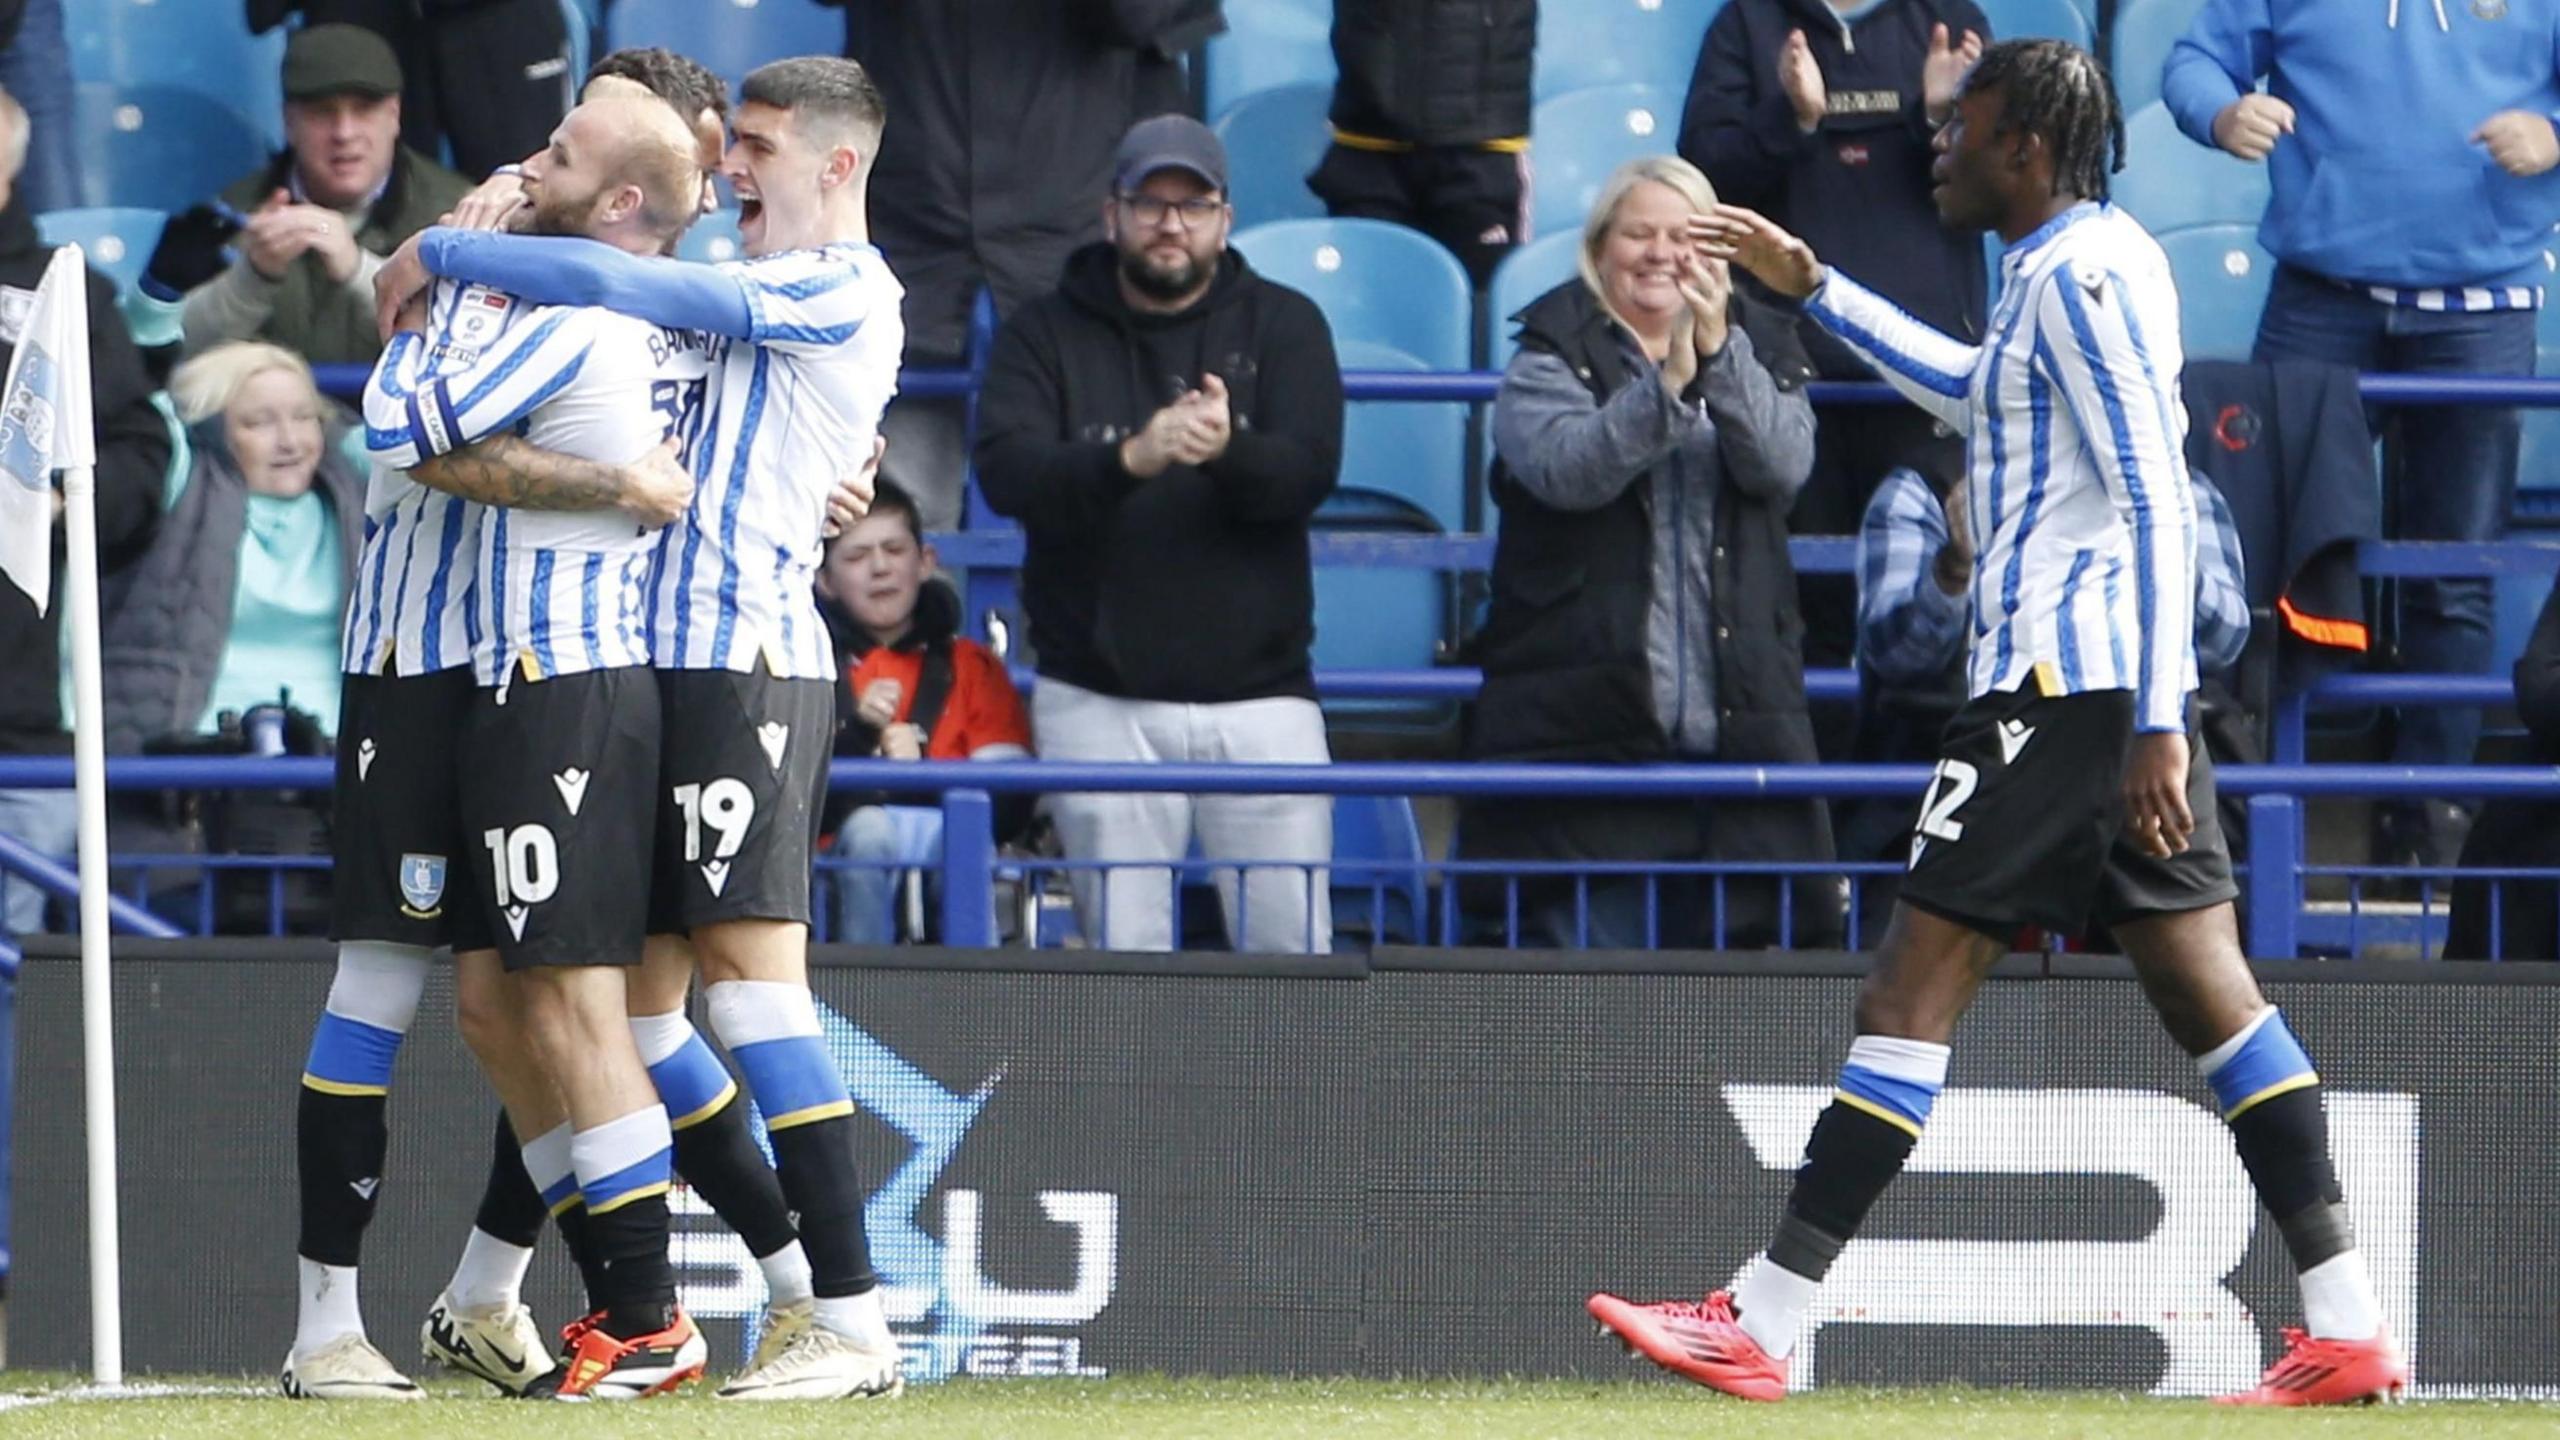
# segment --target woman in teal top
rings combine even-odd
[[[362,485],[326,439],[326,407],[302,358],[269,343],[241,342],[216,347],[178,367],[170,387],[192,453],[175,470],[168,508],[149,552],[106,582],[104,643],[106,728],[110,750],[137,751],[152,741],[213,733],[222,715],[281,700],[315,717],[324,733],[337,714],[341,622],[363,527]]]

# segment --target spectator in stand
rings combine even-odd
[[[106,278],[93,271],[87,277],[91,391],[96,430],[95,509],[102,564],[111,577],[150,541],[172,452],[169,431]],[[42,612],[13,585],[0,581],[0,753],[66,755],[71,751],[61,706],[62,557],[58,548],[53,562],[54,592]],[[0,92],[0,287],[22,295],[36,288],[53,252],[37,236],[27,198],[13,191],[30,141],[30,120],[14,99]],[[76,811],[70,789],[0,790],[0,832],[49,856],[68,857],[75,847]],[[28,934],[42,927],[43,894],[24,882],[0,881],[0,933]],[[23,310],[0,306],[0,373],[6,373],[24,322]],[[56,534],[59,546],[61,506],[57,489]]]
[[[1103,223],[1109,239],[1074,254],[1059,293],[1025,305],[999,334],[981,397],[977,465],[989,504],[1025,529],[1023,599],[1039,673],[1033,712],[1043,758],[1056,761],[1326,763],[1327,741],[1312,682],[1313,593],[1308,534],[1311,517],[1337,484],[1343,417],[1342,387],[1329,328],[1307,297],[1258,277],[1227,244],[1226,157],[1213,133],[1193,119],[1168,114],[1133,126],[1115,154]],[[1069,860],[1114,862],[1108,878],[1087,869],[1072,876],[1084,935],[1109,949],[1171,948],[1171,874],[1195,836],[1206,860],[1273,862],[1215,872],[1230,940],[1254,952],[1327,952],[1332,807],[1322,796],[1054,795],[1050,809]]]
[[[1507,251],[1527,238],[1527,181],[1532,65],[1537,25],[1537,0],[1472,0],[1468,3],[1413,4],[1408,0],[1337,0],[1331,40],[1338,72],[1330,114],[1334,142],[1307,182],[1333,215],[1391,221],[1429,233],[1457,255],[1480,287]]]
[[[2162,98],[2188,137],[2269,166],[2272,195],[2258,238],[2280,262],[2258,330],[2254,359],[2321,361],[2367,371],[2530,376],[2553,226],[2560,218],[2559,70],[2551,41],[2555,7],[2542,0],[2416,5],[2351,16],[2273,0],[2207,0],[2165,67]],[[2397,414],[2396,536],[2415,540],[2484,541],[2501,535],[2516,478],[2521,420],[2512,408],[2417,406]],[[2485,578],[2401,581],[2399,652],[2415,668],[2476,674],[2488,668],[2492,647],[2492,583]],[[2377,858],[2387,863],[2451,863],[2469,815],[2451,799],[2377,807]],[[2425,707],[2400,712],[2392,756],[2396,763],[2470,763],[2482,724],[2478,710]]]
[[[1806,239],[1827,259],[1872,282],[1888,299],[1947,335],[1975,341],[1983,334],[1987,290],[1980,236],[1941,225],[1931,198],[1934,131],[1952,111],[1957,85],[1992,33],[1974,0],[1732,0],[1708,28],[1687,99],[1677,147],[1728,200],[1760,211]],[[1817,415],[1815,470],[1797,499],[1790,526],[1798,534],[1852,534],[1876,485],[1895,467],[1913,467],[1943,488],[1963,474],[1963,442],[1916,407],[1830,409]],[[1827,574],[1802,581],[1808,666],[1850,664],[1855,638],[1855,582]],[[1798,331],[1820,377],[1871,381],[1875,374],[1850,348],[1808,320]],[[1842,738],[1825,727],[1824,748],[1836,751]]]
[[[1470,721],[1469,754],[1503,760],[1813,762],[1786,513],[1813,466],[1814,419],[1801,387],[1811,371],[1791,317],[1734,293],[1726,265],[1694,249],[1685,226],[1715,208],[1715,191],[1690,163],[1667,155],[1630,161],[1611,177],[1585,223],[1579,278],[1556,287],[1517,315],[1520,341],[1495,403],[1492,495],[1501,512],[1488,620],[1476,643],[1485,681]],[[1564,862],[1806,861],[1808,874],[1792,877],[1792,925],[1773,880],[1736,880],[1712,903],[1695,877],[1665,877],[1651,895],[1645,877],[1537,878],[1520,884],[1521,944],[1628,949],[1705,944],[1816,946],[1836,939],[1840,910],[1827,817],[1816,801],[1575,800],[1476,802],[1462,812],[1460,846],[1467,858]]]
[[[971,311],[982,288],[991,289],[999,317],[1056,288],[1068,256],[1101,237],[1092,201],[1111,184],[1113,145],[1133,121],[1188,104],[1179,58],[1225,27],[1219,0],[977,0],[963,6],[908,0],[821,0],[848,9],[848,53],[872,73],[888,103],[888,142],[878,160],[871,234],[905,286],[906,364],[949,367],[964,360]],[[918,499],[928,531],[956,528],[965,513],[965,407],[957,400],[899,399],[886,414],[888,476]]]
[[[573,103],[570,23],[559,0],[244,0],[251,31],[274,29],[298,10],[306,27],[349,23],[373,31],[391,47],[408,79],[400,122],[401,141],[419,154],[442,156],[448,148],[455,167],[477,178],[540,149]]]
[[[1856,574],[1858,593],[1859,743],[1851,758],[1866,763],[1931,763],[1938,752],[1942,730],[1965,700],[1966,630],[1976,555],[1962,486],[1942,486],[1911,469],[1890,471],[1869,504],[1858,535]],[[2238,665],[2252,628],[2242,548],[2230,507],[2209,479],[2198,472],[2191,479],[2199,533],[2196,573],[2195,640],[2199,671],[2209,682]],[[1844,803],[1838,816],[1841,856],[1848,861],[1903,861],[1907,857],[1915,810],[1906,796]],[[1862,938],[1879,938],[1899,886],[1896,877],[1870,877],[1857,896]]]
[[[0,0],[0,87],[18,99],[29,115],[32,134],[27,161],[16,185],[34,215],[81,205],[74,143],[73,75],[66,31],[63,0]]]
[[[192,453],[177,467],[156,538],[138,561],[108,583],[103,600],[104,710],[109,751],[130,754],[166,738],[215,734],[225,711],[238,716],[283,697],[327,726],[338,713],[342,617],[364,528],[363,481],[328,441],[328,408],[301,356],[264,342],[234,342],[180,364],[170,386]]]
[[[1023,759],[1032,754],[1029,720],[1004,661],[974,639],[958,634],[962,606],[955,591],[935,574],[936,561],[913,498],[893,482],[878,482],[866,516],[830,540],[817,585],[848,662],[846,688],[838,694],[838,755],[903,761]],[[892,895],[899,868],[926,865],[940,853],[941,813],[931,798],[882,796],[832,799],[822,831],[833,837],[833,853],[855,864],[837,877],[834,940],[884,946],[898,938]],[[1018,818],[1000,827],[999,841],[1019,830]]]
[[[2451,916],[2444,956],[2452,959],[2560,960],[2560,882],[2540,878],[2528,880],[2457,879],[2452,883]],[[2491,800],[2468,835],[2458,863],[2465,869],[2513,868],[2560,869],[2560,805],[2547,800]],[[2513,670],[2517,709],[2529,736],[2527,760],[2534,765],[2560,766],[2560,585],[2555,585]]]
[[[461,200],[469,188],[460,177],[400,144],[401,70],[388,45],[371,31],[339,23],[300,30],[288,44],[283,69],[287,147],[269,166],[232,184],[214,201],[172,218],[145,276],[144,293],[164,301],[183,294],[183,339],[190,355],[236,340],[262,338],[317,362],[371,364],[379,353],[372,283],[386,256]],[[237,250],[237,260],[225,263],[225,247]]]

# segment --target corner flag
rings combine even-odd
[[[50,561],[54,519],[53,474],[57,469],[94,466],[95,448],[90,388],[85,261],[80,247],[68,245],[56,249],[24,320],[0,396],[0,571],[30,596],[40,614],[47,608],[52,579]]]

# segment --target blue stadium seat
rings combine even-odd
[[[1436,663],[1449,630],[1451,585],[1441,573],[1417,569],[1325,564],[1313,571],[1316,634],[1311,656],[1317,669],[1424,669]],[[1363,491],[1338,492],[1318,511],[1313,527],[1321,531],[1429,535],[1442,528],[1425,512],[1398,497]],[[1324,707],[1337,723],[1352,723],[1375,729],[1435,728],[1446,723],[1449,707],[1441,703],[1386,700],[1333,700]]]
[[[223,103],[191,90],[164,87],[119,87],[86,82],[75,88],[76,154],[81,202],[86,207],[141,207],[176,212],[201,201],[265,163],[270,153],[252,124]]]
[[[2183,351],[2187,359],[2247,360],[2275,268],[2272,260],[2256,241],[2253,225],[2200,225],[2156,236],[2167,256],[2180,291]]]
[[[1324,216],[1326,208],[1305,183],[1328,149],[1331,137],[1326,115],[1331,101],[1330,85],[1304,84],[1264,90],[1245,97],[1221,115],[1214,128],[1229,153],[1229,191],[1239,226]]]
[[[35,217],[39,236],[46,245],[80,244],[90,267],[113,279],[120,293],[130,292],[139,279],[167,222],[164,211],[135,208],[94,208],[53,211]]]
[[[737,213],[733,210],[724,209],[699,217],[678,242],[677,253],[680,258],[701,261],[724,261],[744,258],[737,225]]]
[[[1722,7],[1722,0],[1552,0],[1539,6],[1539,32],[1533,79],[1533,99],[1540,102],[1582,88],[1630,83],[1654,86],[1675,102],[1666,122],[1663,147],[1667,151],[1679,118],[1678,99],[1687,93],[1709,24]]]
[[[1366,399],[1346,405],[1341,482],[1342,490],[1397,497],[1421,510],[1446,533],[1465,529],[1465,405]],[[1341,369],[1425,372],[1433,367],[1409,353],[1371,342],[1353,340],[1336,342]]]
[[[1337,75],[1330,44],[1331,6],[1328,0],[1255,0],[1226,7],[1227,30],[1207,43],[1203,84],[1206,113],[1218,118],[1249,97],[1267,90],[1313,83],[1330,92]]]
[[[734,84],[758,66],[773,60],[808,54],[842,55],[846,37],[844,11],[821,7],[812,0],[612,0],[605,23],[611,49],[659,45],[694,58]]]
[[[1679,93],[1634,83],[1579,89],[1539,103],[1533,115],[1531,234],[1579,228],[1607,178],[1621,163],[1640,156],[1672,153],[1679,119]]]
[[[1980,0],[1981,8],[1999,39],[2052,38],[2066,40],[2084,49],[2092,48],[2093,27],[2089,15],[2072,0]]]
[[[2164,105],[2155,102],[2132,114],[2127,123],[2127,168],[2112,179],[2113,200],[2156,233],[2206,224],[2257,224],[2265,209],[2271,192],[2266,165],[2246,162],[2217,149],[2198,145],[2179,131]]]
[[[253,36],[247,28],[243,5],[222,0],[71,0],[68,30],[74,81],[124,88],[165,87],[193,90],[211,97],[252,121],[267,145],[282,144],[282,94],[280,74],[285,37],[282,28]]]
[[[1329,879],[1336,932],[1363,929],[1376,939],[1418,943],[1425,937],[1427,855],[1413,804],[1407,797],[1338,796],[1334,802],[1332,866]]]
[[[1382,221],[1328,218],[1274,222],[1237,231],[1230,242],[1261,275],[1308,295],[1323,310],[1337,342],[1364,341],[1396,348],[1436,369],[1464,369],[1469,362],[1473,298],[1464,270],[1446,248],[1422,232]]]
[[[1577,277],[1582,232],[1579,223],[1541,234],[1529,244],[1515,249],[1500,262],[1490,280],[1487,298],[1487,368],[1504,369],[1516,349],[1516,328],[1511,318],[1555,286]]]
[[[2111,69],[2119,100],[2128,115],[2156,101],[2161,96],[2163,71],[2177,39],[2187,31],[2204,0],[2120,0],[2112,30]]]

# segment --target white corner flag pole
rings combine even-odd
[[[95,444],[91,397],[85,257],[76,244],[55,250],[0,387],[0,482],[20,545],[0,561],[42,611],[49,588],[43,573],[49,515],[30,526],[26,520],[49,509],[50,473],[61,469],[65,552],[63,633],[72,661],[87,1158],[87,1194],[94,1383],[104,1388],[123,1385],[117,1159],[100,648],[100,578],[95,506]]]

